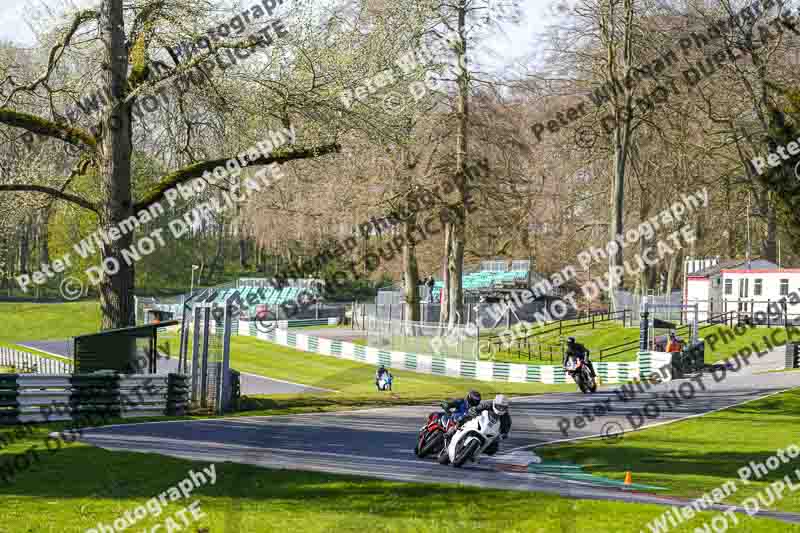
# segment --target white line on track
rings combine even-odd
[[[72,362],[73,360],[72,358],[57,354],[28,345],[19,343],[17,345],[30,349],[61,359]],[[36,355],[35,353],[30,355]]]
[[[278,382],[300,387],[325,391],[329,392],[340,393],[341,391],[324,388],[311,385],[304,384],[283,380],[267,376],[256,374],[244,372],[238,372],[242,375],[246,375],[254,377],[262,378]]]

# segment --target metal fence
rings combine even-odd
[[[478,359],[478,331],[473,325],[457,326],[450,328],[441,326],[437,323],[394,320],[380,320],[373,317],[366,320],[367,338],[367,345],[383,350],[420,354],[427,354],[445,357],[473,360]]]
[[[43,357],[33,354],[12,349],[13,348],[0,347],[0,366],[5,368],[13,373],[24,374],[70,374],[73,370],[73,363],[70,361],[62,361]]]

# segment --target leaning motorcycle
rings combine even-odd
[[[565,370],[573,379],[583,393],[591,392],[595,392],[597,388],[597,384],[588,367],[583,360],[575,357],[569,357],[565,364]]]
[[[451,429],[457,425],[450,413],[443,412],[439,412],[430,414],[425,425],[420,430],[418,436],[417,443],[414,450],[416,455],[421,458],[425,457],[430,454],[437,453],[445,446],[445,435]]]
[[[489,410],[483,410],[480,415],[464,423],[451,439],[447,447],[447,453],[440,453],[438,460],[442,464],[450,463],[455,467],[460,467],[469,460],[474,462],[478,460],[482,452],[488,448],[500,435],[501,423],[499,417]]]

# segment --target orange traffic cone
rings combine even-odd
[[[624,484],[628,485],[632,484],[632,476],[630,471],[627,471],[625,475],[624,482]]]

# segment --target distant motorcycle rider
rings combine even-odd
[[[575,357],[575,358],[583,361],[589,369],[593,378],[596,378],[596,373],[592,363],[589,357],[589,350],[583,345],[577,342],[574,337],[569,337],[567,341],[565,354],[562,362],[562,366],[566,366],[567,360],[571,357]]]
[[[500,439],[504,440],[508,438],[512,423],[509,411],[509,401],[506,396],[498,393],[492,401],[485,401],[474,407],[470,408],[466,416],[460,420],[459,427],[463,425],[471,419],[477,417],[484,411],[489,411],[499,418],[500,422]],[[489,456],[494,455],[499,449],[499,440],[495,440],[482,452]]]
[[[380,366],[376,372],[375,381],[377,387],[379,383],[384,374],[390,375],[388,371],[385,367],[384,365],[380,365]]]

